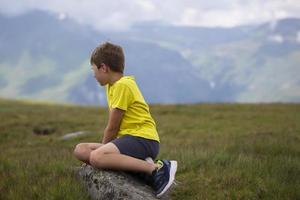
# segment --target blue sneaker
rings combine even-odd
[[[154,170],[152,174],[153,180],[152,186],[155,191],[156,198],[157,197],[161,197],[170,187],[174,181],[176,172],[177,170],[177,161],[162,160],[158,160],[157,162],[160,166],[158,169]]]

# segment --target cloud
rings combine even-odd
[[[10,16],[18,15],[31,10],[41,10],[53,12],[58,14],[58,17],[62,13],[74,19],[78,22],[91,25],[97,29],[103,30],[110,29],[120,30],[129,28],[132,24],[148,21],[161,21],[175,25],[196,26],[219,26],[228,27],[245,24],[252,24],[265,22],[287,17],[300,17],[300,5],[297,0],[233,0],[229,1],[223,0],[208,1],[204,0],[167,0],[163,1],[157,0],[123,0],[115,1],[93,0],[86,1],[60,0],[47,0],[43,1],[33,0],[1,0],[0,13]]]
[[[268,38],[269,40],[277,43],[281,43],[285,40],[284,39],[280,34],[276,34],[278,35],[273,35]]]

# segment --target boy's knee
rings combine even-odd
[[[86,151],[85,146],[84,144],[80,143],[81,144],[77,144],[74,149],[73,153],[77,158],[82,156],[85,152]]]

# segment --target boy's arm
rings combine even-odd
[[[123,116],[125,112],[126,111],[116,108],[112,108],[109,113],[109,118],[108,123],[104,131],[104,135],[102,141],[103,144],[105,144],[109,142],[115,138],[119,130]]]

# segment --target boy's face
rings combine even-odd
[[[99,68],[94,64],[93,63],[92,68],[94,75],[95,78],[100,84],[102,86],[106,85],[108,82],[108,75],[107,70],[108,70],[106,65],[105,64],[101,64]]]

